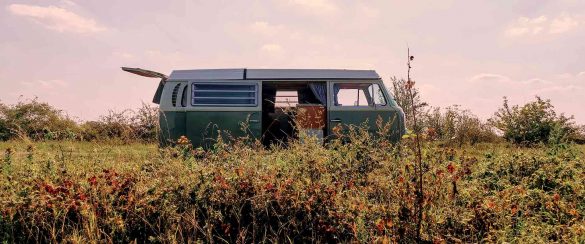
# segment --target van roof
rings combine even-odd
[[[170,81],[199,80],[301,80],[299,79],[305,80],[310,79],[314,80],[323,79],[380,79],[380,76],[373,70],[358,70],[336,69],[195,69],[191,70],[173,70],[168,79]]]

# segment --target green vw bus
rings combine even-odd
[[[143,76],[162,78],[152,101],[160,105],[160,140],[161,146],[172,144],[185,135],[195,147],[201,146],[207,147],[217,139],[219,133],[228,133],[233,137],[249,136],[259,139],[266,145],[294,138],[302,130],[325,139],[333,134],[333,129],[340,125],[363,125],[365,122],[373,133],[377,130],[376,121],[380,118],[392,124],[391,135],[387,135],[394,141],[398,141],[405,132],[404,113],[387,90],[379,75],[374,70],[306,69],[211,69],[175,70],[168,76],[156,72],[135,68],[122,67],[123,70]]]

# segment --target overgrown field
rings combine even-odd
[[[220,142],[210,151],[197,150],[185,145],[163,150],[152,144],[118,144],[64,141],[35,142],[15,141],[1,142],[0,181],[0,239],[7,242],[103,242],[179,242],[196,241],[241,242],[370,241],[413,242],[415,237],[414,155],[411,151],[408,140],[401,146],[393,148],[387,141],[375,139],[355,130],[350,144],[335,141],[326,147],[308,139],[293,143],[287,148],[266,149],[252,142],[230,145]],[[456,149],[428,142],[423,149],[425,166],[424,189],[423,239],[438,242],[510,241],[515,242],[585,242],[585,179],[584,160],[585,146],[557,145],[552,147],[518,148],[510,144],[479,144]]]

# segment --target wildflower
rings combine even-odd
[[[264,188],[268,191],[270,191],[274,189],[274,185],[271,183],[266,183],[265,187]]]
[[[415,83],[415,81],[413,80],[408,80],[405,85],[407,89],[410,89],[414,87]]]
[[[448,172],[450,173],[454,173],[455,169],[456,169],[452,162],[451,161],[447,167]]]
[[[77,194],[76,198],[81,201],[85,201],[87,198],[87,197],[84,193],[81,193]]]
[[[378,219],[377,221],[376,219],[376,229],[379,231],[377,232],[382,232],[384,230],[384,226],[383,221],[382,219]]]
[[[46,192],[50,193],[50,194],[54,195],[58,193],[58,190],[56,188],[51,185],[47,183],[43,183],[42,185]]]
[[[97,184],[97,180],[96,176],[93,176],[87,179],[91,186],[95,186]]]
[[[188,138],[187,137],[183,135],[184,136],[179,136],[181,137],[177,140],[177,144],[182,145],[186,145],[190,143]]]
[[[553,209],[553,203],[549,201],[548,201],[545,203],[546,209],[550,210]]]
[[[511,207],[511,211],[512,215],[515,215],[518,211],[518,206],[515,204],[514,203]]]

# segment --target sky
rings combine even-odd
[[[261,1],[221,0],[197,1],[176,0],[158,1],[47,0],[37,1],[0,1],[0,102],[10,104],[34,98],[52,104],[78,120],[94,120],[112,110],[119,111],[150,102],[159,81],[133,75],[120,70],[121,66],[140,67],[168,74],[175,69],[220,68],[322,68],[375,69],[389,86],[390,77],[406,77],[407,46],[415,57],[411,74],[424,100],[433,106],[444,107],[457,104],[484,119],[490,118],[502,104],[505,95],[512,104],[523,104],[539,96],[550,99],[559,112],[574,116],[577,123],[585,125],[585,0],[452,0],[430,1],[368,0],[265,0]]]

